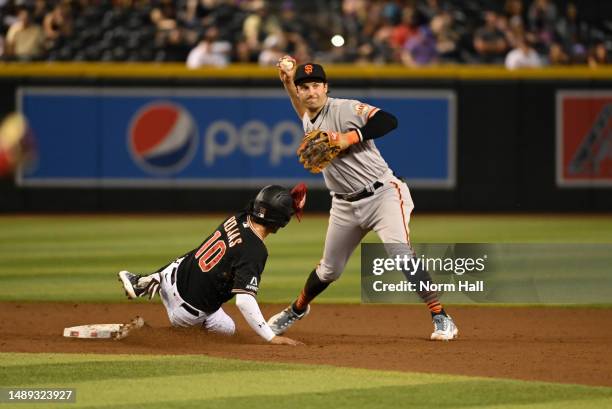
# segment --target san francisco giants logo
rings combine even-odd
[[[310,75],[313,71],[313,66],[310,64],[309,64],[304,67],[305,74]]]

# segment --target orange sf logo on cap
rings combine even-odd
[[[305,74],[310,75],[313,71],[313,66],[310,64],[309,64],[304,67]]]

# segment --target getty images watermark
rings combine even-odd
[[[462,303],[580,304],[612,304],[612,244],[503,243],[479,244],[454,243],[450,244],[423,244],[412,246],[401,244],[361,244],[361,297],[363,303],[407,303],[420,302],[420,297],[424,292],[435,291],[445,302]]]
[[[388,291],[407,291],[411,292],[420,291],[484,291],[484,280],[477,280],[473,282],[466,280],[455,283],[437,283],[426,278],[425,272],[441,273],[451,273],[459,276],[473,272],[484,272],[486,268],[485,264],[488,257],[487,253],[478,258],[468,257],[434,257],[418,256],[410,254],[405,254],[388,257],[381,257],[372,259],[372,275],[380,276],[387,272],[401,271],[406,278],[396,283],[386,283],[381,279],[373,282],[373,290],[377,292]]]

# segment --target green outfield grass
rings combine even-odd
[[[251,409],[288,408],[424,408],[428,407],[455,408],[518,408],[523,409],[612,407],[612,388],[593,387],[458,376],[393,372],[319,366],[251,362],[196,356],[150,356],[0,353],[0,385],[6,388],[15,387],[26,388],[41,387],[76,388],[77,403],[60,405],[64,407],[93,408],[218,408],[222,409],[247,408]],[[1,407],[34,408],[60,407],[58,404],[14,405],[0,403]]]
[[[77,388],[77,404],[0,404],[0,408],[50,407],[107,408],[247,408],[251,409],[266,408],[424,408],[429,407],[523,409],[572,408],[612,408],[612,388],[582,386],[434,374],[404,373],[324,366],[252,362],[196,356],[172,356],[64,354],[21,354],[0,352],[0,388],[55,387]],[[138,216],[16,217],[0,217],[0,300],[37,301],[81,301],[124,302],[125,298],[116,281],[115,273],[122,269],[138,272],[149,272],[199,244],[223,217]],[[612,243],[612,217],[542,216],[424,216],[416,216],[411,224],[413,241],[423,243],[476,242]],[[321,257],[327,218],[310,216],[302,223],[292,222],[289,227],[267,241],[270,255],[259,299],[265,302],[288,302],[298,293],[306,276]],[[360,302],[359,249],[350,261],[342,278],[319,298],[323,302]],[[378,242],[377,236],[370,234],[365,241]]]
[[[223,216],[80,216],[72,217],[0,216],[0,300],[89,301],[118,302],[125,300],[114,279],[117,271],[124,269],[136,272],[150,272],[198,245],[222,220]],[[548,216],[516,216],[416,215],[411,222],[411,237],[417,243],[482,242],[523,242],[612,243],[612,217]],[[270,255],[259,296],[260,301],[285,303],[291,300],[300,290],[305,278],[321,257],[327,221],[325,217],[309,216],[301,223],[294,222],[266,241]],[[359,303],[360,291],[359,248],[351,259],[341,279],[320,297],[321,302]],[[378,242],[377,235],[371,234],[366,237],[366,242]]]

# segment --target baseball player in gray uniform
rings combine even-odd
[[[298,65],[279,64],[279,75],[293,106],[301,120],[306,133],[315,129],[334,132],[342,151],[323,171],[324,180],[332,196],[332,203],[322,259],[309,276],[298,298],[287,308],[270,318],[268,323],[275,334],[283,334],[296,322],[306,316],[310,310],[309,303],[341,275],[350,256],[366,234],[374,229],[390,253],[403,253],[398,248],[414,257],[409,238],[409,221],[414,205],[407,185],[395,176],[381,155],[373,140],[386,134],[397,127],[397,119],[393,115],[373,106],[354,100],[328,97],[327,77],[321,65],[310,63]],[[439,301],[437,293],[423,290],[419,295],[431,312],[434,328],[431,339],[448,341],[457,338],[458,329]],[[431,280],[427,271],[419,271],[410,279]]]

